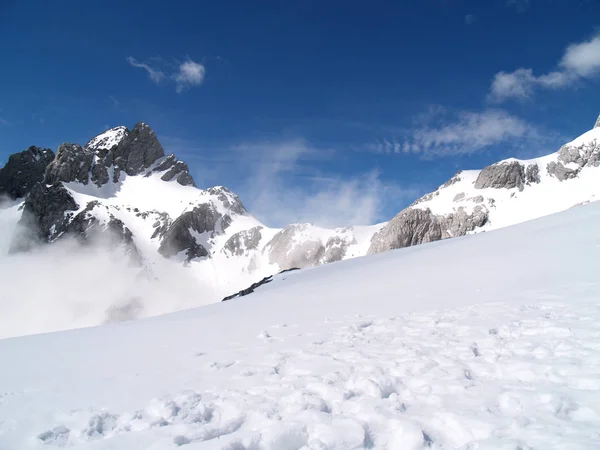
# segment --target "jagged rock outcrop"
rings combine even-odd
[[[600,128],[600,115],[599,115],[594,127],[595,128]]]
[[[525,175],[526,181],[529,184],[536,183],[540,183],[541,179],[540,180],[539,166],[536,164],[529,164],[526,169]]]
[[[189,168],[185,162],[177,160],[174,154],[171,153],[152,170],[155,172],[160,172],[167,171],[160,177],[164,181],[170,181],[174,179],[180,184],[184,186],[196,186],[193,179],[189,172]]]
[[[234,294],[227,296],[222,299],[223,302],[231,300],[235,298],[246,296],[254,292],[258,288],[273,281],[274,275],[269,276],[265,277],[259,281],[250,285],[248,288],[241,290]],[[292,271],[299,270],[299,268],[290,268],[285,270],[280,271],[277,275],[280,275]]]
[[[24,203],[22,216],[19,222],[9,250],[12,253],[29,250],[36,245],[41,243],[50,242],[67,229],[71,217],[68,213],[72,211],[76,211],[79,207],[65,187],[60,183],[49,186],[38,182],[32,189]]]
[[[70,236],[75,238],[84,245],[89,243],[100,244],[107,248],[114,248],[118,246],[122,246],[125,254],[129,256],[131,262],[140,265],[142,261],[142,257],[133,239],[133,233],[125,225],[122,221],[109,212],[108,208],[97,201],[92,201],[87,204],[85,208],[72,218],[61,236]],[[103,215],[108,215],[108,221],[102,224],[94,212],[95,209],[104,209]]]
[[[288,269],[294,267],[302,268],[311,267],[318,265],[325,252],[325,248],[321,241],[316,239],[306,238],[302,240],[296,239],[297,234],[301,233],[309,225],[303,224],[294,224],[288,226],[276,234],[267,244],[265,249],[269,255],[269,261],[273,264],[278,264],[281,269]]]
[[[0,169],[0,195],[6,195],[12,199],[25,197],[37,183],[43,181],[47,166],[51,163],[54,158],[54,153],[49,149],[40,148],[35,146],[32,146],[21,152],[10,155],[8,161],[4,167]]]
[[[561,181],[577,177],[579,171],[576,169],[567,168],[560,162],[551,161],[547,166],[547,172]]]
[[[139,122],[134,127],[117,145],[113,151],[113,158],[114,164],[119,170],[123,171],[128,175],[137,175],[149,168],[160,158],[164,156],[164,151],[162,146],[158,140],[153,129],[143,122]],[[114,182],[119,180],[119,174],[116,170]]]
[[[261,231],[263,227],[258,226],[247,230],[243,230],[233,235],[225,242],[223,250],[224,253],[232,256],[241,256],[247,253],[248,251],[257,249],[261,239],[262,238]]]
[[[59,147],[52,163],[48,165],[45,175],[45,184],[53,184],[61,182],[76,182],[87,185],[89,181],[89,174],[95,154],[78,144],[63,143]]]
[[[217,227],[224,217],[210,204],[202,204],[195,207],[190,211],[185,212],[172,223],[166,232],[158,250],[160,254],[167,258],[173,256],[185,250],[187,261],[195,258],[208,256],[208,252],[205,246],[197,240],[195,236],[205,234],[204,240],[211,237],[217,232]]]
[[[523,190],[526,179],[525,168],[518,162],[513,161],[509,162],[503,162],[485,167],[479,174],[475,182],[475,188],[478,189],[493,188],[498,189],[507,188],[505,189],[517,188]]]
[[[230,211],[236,214],[241,215],[247,214],[247,210],[240,199],[239,196],[227,188],[223,186],[216,186],[208,189],[207,192],[211,194],[216,196],[217,198],[223,205],[226,208]]]
[[[482,226],[487,222],[488,216],[487,211],[481,206],[475,206],[473,213],[467,213],[462,207],[453,213],[443,216],[435,216],[429,209],[409,208],[401,212],[372,237],[371,244],[368,250],[368,254],[373,254],[395,249],[402,248],[453,237],[462,236],[475,229]]]
[[[325,245],[325,251],[320,262],[323,263],[329,263],[339,261],[345,257],[349,244],[347,240],[343,239],[339,236],[335,236],[328,239]]]

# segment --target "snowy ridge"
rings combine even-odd
[[[487,231],[515,224],[565,210],[575,205],[598,200],[600,195],[600,167],[586,164],[582,166],[572,161],[562,163],[569,170],[580,171],[572,178],[561,180],[548,171],[549,164],[561,162],[561,155],[570,150],[584,157],[586,152],[600,154],[600,128],[594,128],[562,147],[560,151],[546,156],[529,160],[522,160],[511,158],[498,162],[493,166],[498,166],[516,163],[526,168],[537,167],[539,180],[535,182],[527,182],[522,190],[517,187],[507,188],[476,188],[475,184],[482,171],[478,170],[462,171],[453,178],[453,182],[442,186],[435,191],[416,202],[412,207],[422,209],[430,209],[433,214],[446,215],[462,209],[470,214],[478,205],[488,211],[489,218],[486,224],[474,232]]]
[[[124,126],[117,126],[119,127],[112,128],[91,139],[86,145],[85,147],[91,150],[108,150],[117,145],[129,134],[129,130]]]
[[[577,450],[595,448],[600,440],[600,336],[598,332],[600,286],[597,277],[599,203],[595,203],[502,230],[385,253],[287,274],[247,298],[141,321],[0,341],[0,359],[12,362],[0,374],[0,448],[59,448],[116,450],[121,448],[258,449],[427,449],[566,448]]]

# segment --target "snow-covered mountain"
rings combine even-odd
[[[402,211],[373,236],[368,252],[375,253],[392,249],[500,228],[565,210],[575,205],[600,199],[600,119],[595,128],[563,146],[556,153],[530,160],[507,159],[478,170],[461,171],[435,191],[417,200],[408,208]]]
[[[0,449],[104,449],[287,450],[556,449],[585,450],[598,448],[600,424],[600,285],[598,277],[600,202],[499,230],[384,253],[284,274],[248,297],[155,318],[56,333],[0,340]]]
[[[131,130],[122,126],[108,130],[93,138],[85,145],[66,143],[59,146],[55,155],[51,150],[32,147],[11,156],[0,173],[0,193],[9,197],[0,211],[0,223],[8,225],[10,241],[6,244],[12,254],[39,248],[40,244],[61,242],[71,237],[84,244],[99,242],[124,250],[133,264],[141,266],[145,276],[161,278],[161,266],[165,261],[185,268],[202,285],[201,304],[217,301],[265,277],[290,268],[304,268],[413,245],[500,228],[564,210],[581,203],[597,200],[600,193],[600,125],[547,156],[531,160],[508,159],[479,170],[462,171],[431,193],[419,199],[388,222],[375,225],[328,229],[309,224],[292,224],[282,229],[268,227],[248,212],[238,196],[223,186],[201,189],[197,187],[185,162],[165,153],[155,133],[147,124],[138,123]],[[158,312],[172,311],[166,303]]]
[[[0,180],[11,180],[20,189],[3,188],[13,200],[25,197],[22,205],[17,201],[3,212],[16,218],[15,210],[23,210],[11,246],[12,253],[28,250],[42,243],[58,242],[68,237],[74,237],[83,242],[104,239],[123,248],[135,262],[140,264],[153,276],[161,276],[153,271],[157,259],[167,258],[184,264],[202,280],[213,286],[213,291],[207,294],[215,301],[265,276],[290,268],[303,268],[366,254],[372,235],[383,225],[326,229],[309,224],[292,224],[283,229],[269,228],[249,213],[238,196],[221,185],[204,190],[197,188],[185,162],[180,161],[172,154],[166,155],[155,133],[147,124],[139,123],[131,130],[124,127],[113,128],[93,138],[84,146],[66,143],[59,146],[55,156],[50,150],[33,147],[12,157],[0,174]]]

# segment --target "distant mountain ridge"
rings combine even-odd
[[[51,150],[34,147],[13,155],[0,171],[0,192],[14,201],[9,208],[22,208],[17,229],[12,239],[11,252],[20,252],[70,236],[85,244],[100,239],[125,251],[135,263],[151,271],[158,258],[166,258],[183,264],[214,286],[214,300],[246,287],[252,283],[286,269],[311,267],[340,260],[502,227],[563,210],[580,203],[597,200],[600,193],[600,119],[594,128],[550,155],[532,160],[507,159],[479,170],[461,171],[433,192],[423,196],[386,223],[370,226],[327,229],[310,224],[291,224],[282,229],[269,228],[249,213],[238,196],[225,187],[219,186],[204,190],[197,188],[186,163],[165,152],[152,128],[141,121],[131,129],[121,126],[107,130],[92,139],[84,146],[72,143],[60,144],[55,155]]]

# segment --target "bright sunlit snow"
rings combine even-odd
[[[598,279],[600,203],[591,203],[552,216],[497,231],[433,243],[281,275],[254,294],[228,302],[150,319],[0,341],[0,449],[169,449],[411,449],[430,448],[497,449],[592,449],[600,443],[600,283]]]

